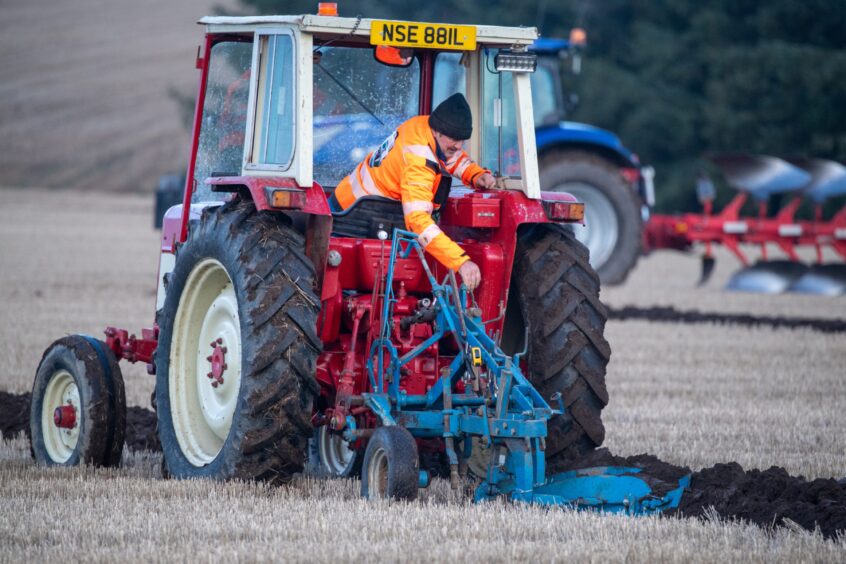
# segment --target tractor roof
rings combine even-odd
[[[209,33],[243,32],[272,27],[282,24],[296,24],[302,31],[320,36],[344,36],[369,41],[371,25],[374,20],[370,18],[354,18],[312,15],[254,16],[239,17],[223,16],[205,16],[198,23],[206,25]],[[475,27],[477,31],[476,38],[477,43],[486,45],[529,46],[538,36],[537,27],[512,27],[479,25]]]

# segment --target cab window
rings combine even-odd
[[[335,186],[359,164],[368,153],[378,146],[403,122],[418,113],[420,73],[419,64],[416,57],[408,67],[389,66],[376,61],[372,48],[357,48],[330,46],[319,46],[313,56],[313,129],[314,179],[325,187]]]
[[[240,175],[243,153],[243,143],[245,134],[252,53],[252,42],[227,41],[214,44],[211,49],[207,82],[194,175],[195,187],[191,201],[213,201],[223,199],[220,194],[211,192],[205,181],[209,176]]]
[[[250,162],[256,168],[268,169],[282,171],[289,169],[294,155],[296,122],[295,107],[295,86],[294,82],[295,66],[293,37],[288,34],[260,36],[258,65],[259,71],[256,102],[256,125],[252,143]]]

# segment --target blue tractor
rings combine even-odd
[[[654,203],[653,168],[640,165],[637,155],[627,149],[614,133],[589,125],[565,120],[576,101],[564,91],[565,74],[578,74],[585,41],[584,31],[574,29],[569,40],[541,38],[537,40],[532,48],[538,55],[538,68],[531,78],[541,186],[543,190],[569,192],[586,204],[586,225],[575,228],[577,238],[590,250],[591,264],[599,274],[603,284],[622,284],[642,253],[644,224],[648,221],[651,207]]]

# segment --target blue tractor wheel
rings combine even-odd
[[[540,178],[542,189],[549,191],[564,191],[572,194],[585,204],[585,226],[573,226],[576,237],[590,251],[590,262],[604,285],[614,285],[623,283],[642,253],[643,222],[639,197],[624,180],[617,165],[591,152],[578,150],[549,152],[541,161]]]

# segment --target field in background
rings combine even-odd
[[[150,454],[125,454],[127,467],[118,471],[33,469],[25,441],[0,442],[0,559],[31,560],[59,557],[101,560],[163,558],[348,560],[362,556],[387,560],[565,559],[640,560],[834,560],[846,558],[846,547],[807,533],[784,530],[771,534],[745,525],[672,519],[623,519],[502,505],[471,507],[455,500],[440,482],[417,504],[367,504],[356,499],[355,483],[328,484],[305,482],[277,490],[251,485],[158,481],[160,457]],[[606,330],[613,352],[607,380],[611,401],[605,412],[607,445],[619,456],[649,451],[667,462],[698,468],[735,460],[748,468],[778,465],[809,478],[846,476],[846,454],[843,447],[846,350],[843,335],[800,330],[611,321]],[[4,322],[0,331],[0,391],[27,392],[42,352],[53,340],[68,333],[83,332],[98,336],[109,323],[136,331],[153,322],[158,235],[151,227],[152,198],[72,191],[2,190],[0,210],[0,295]],[[789,296],[765,297],[721,292],[717,280],[705,288],[694,288],[698,265],[694,258],[660,252],[642,261],[626,286],[603,290],[602,298],[614,306],[664,304],[683,309],[813,317],[846,318],[845,298]],[[142,366],[124,369],[129,404],[148,406],[153,383]],[[723,256],[717,274],[726,277],[735,263]],[[74,527],[55,526],[73,520]]]
[[[227,6],[235,2],[212,0],[67,0],[55,1],[3,0],[0,4],[0,185],[135,191],[153,191],[160,174],[184,171],[190,139],[177,103],[167,93],[172,89],[193,99],[199,78],[193,62],[204,31],[195,22],[219,5]]]

